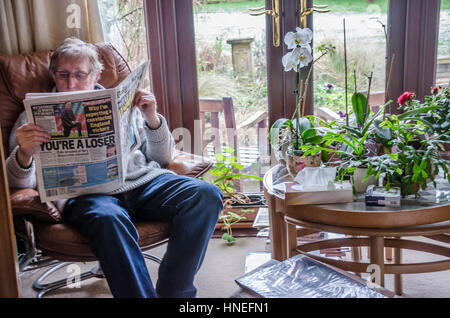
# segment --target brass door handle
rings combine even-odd
[[[307,1],[305,0],[300,0],[300,25],[303,29],[307,27],[307,16],[314,12],[321,13],[325,13],[330,12],[330,9],[328,9],[328,5],[315,5],[314,4],[312,8],[307,8]]]
[[[259,16],[265,14],[271,15],[273,16],[278,14],[272,10],[263,10],[265,11],[254,13],[250,13],[250,15],[255,16]],[[250,8],[249,10],[251,10]]]
[[[254,12],[258,11],[265,10],[265,6],[258,8],[249,8],[249,11],[256,11]],[[251,15],[253,15],[252,13]]]
[[[273,28],[273,43],[274,47],[279,47],[280,45],[280,11],[279,0],[272,0],[272,9],[270,10],[266,10],[265,7],[257,8],[252,8],[248,9],[253,12],[249,14],[253,16],[258,16],[266,14],[272,16]],[[261,12],[256,12],[261,10],[265,10]]]

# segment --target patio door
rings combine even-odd
[[[205,1],[179,0],[145,0],[148,40],[151,64],[152,87],[158,101],[158,109],[167,118],[171,132],[178,129],[189,132],[189,148],[182,149],[202,155],[196,124],[200,120],[199,99],[231,96],[235,113],[236,126],[246,122],[256,111],[266,111],[268,119],[265,130],[278,118],[292,115],[295,104],[295,72],[284,72],[281,60],[286,51],[283,39],[285,32],[294,31],[298,23],[298,13],[301,6],[311,5],[311,0],[282,0],[236,1],[222,2],[214,6]],[[253,147],[251,139],[258,134],[245,132],[238,134],[238,142],[245,148]],[[269,166],[271,162],[267,161],[263,165]],[[259,141],[268,139],[260,136]]]

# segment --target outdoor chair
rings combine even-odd
[[[41,203],[38,192],[34,189],[10,189],[10,197],[14,221],[16,236],[23,238],[28,246],[27,255],[19,264],[20,270],[33,269],[51,264],[58,264],[44,273],[34,284],[34,288],[39,290],[38,297],[42,297],[46,293],[57,288],[66,286],[66,279],[44,285],[42,281],[56,270],[73,262],[83,262],[97,260],[90,249],[87,238],[72,226],[61,222],[61,214],[52,202]],[[4,150],[7,157],[9,153],[8,142],[11,130],[18,116],[25,109],[22,102],[27,92],[50,92],[54,85],[48,68],[51,51],[46,51],[27,54],[0,57],[0,123]],[[112,45],[106,43],[96,44],[101,59],[104,65],[104,69],[99,83],[106,88],[116,87],[131,71],[127,63]],[[168,240],[171,224],[162,222],[135,222],[139,235],[139,245],[143,251],[164,243]],[[167,168],[178,174],[193,177],[200,177],[211,168],[212,162],[191,154],[178,152]],[[89,272],[81,274],[80,279],[86,279],[94,276],[103,277],[101,270],[97,267]],[[160,263],[160,259],[144,252],[145,257]]]
[[[230,149],[235,151],[231,154],[244,166],[243,172],[248,172],[262,177],[262,171],[261,166],[268,165],[268,156],[267,127],[268,115],[267,111],[258,111],[254,113],[240,124],[236,126],[236,120],[232,97],[222,97],[221,99],[213,98],[200,98],[199,103],[202,137],[202,145],[203,153],[212,159],[217,154],[224,154],[224,145]],[[239,142],[241,134],[250,133],[252,129],[256,129],[257,146],[246,144],[248,136],[244,138],[243,144]],[[206,136],[206,131],[207,122],[209,122],[211,137]],[[221,140],[221,129],[225,128],[225,141]],[[238,191],[240,188],[239,180],[235,180],[235,186]],[[224,123],[220,124],[220,119],[223,114]],[[262,191],[262,182],[259,189]]]

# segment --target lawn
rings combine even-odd
[[[369,6],[375,4],[379,5],[382,13],[386,13],[388,0],[373,0],[371,3],[366,0],[315,0],[314,3],[320,5],[327,4],[332,12],[337,12],[341,13],[348,12],[373,12],[368,10]],[[249,0],[251,1],[231,2],[224,2],[207,4],[199,7],[199,12],[248,12],[248,8],[259,8],[265,5],[265,0]],[[450,3],[450,0],[444,0],[444,2]]]
[[[382,13],[387,13],[388,4],[388,0],[373,0],[370,2],[366,0],[314,0],[314,4],[322,5],[327,4],[332,12],[341,13],[352,12],[365,13],[363,12],[371,13],[377,8],[372,5],[378,5]],[[224,2],[202,5],[199,8],[199,12],[248,12],[248,8],[255,8],[262,7],[266,4],[264,0],[248,0],[250,1],[234,2]],[[441,10],[450,10],[450,0],[441,0]]]
[[[220,12],[248,12],[250,8],[260,8],[265,6],[265,0],[248,0],[250,1],[232,2],[223,2],[207,4],[204,4],[197,6],[198,12],[205,12],[209,13]]]

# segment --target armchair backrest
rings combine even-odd
[[[11,130],[20,113],[24,110],[23,102],[26,93],[37,92],[49,92],[53,89],[54,85],[49,69],[50,57],[52,51],[43,51],[28,54],[7,56],[0,56],[0,125],[3,138],[3,146],[5,151],[5,155],[9,156],[9,150],[8,143]],[[98,48],[99,55],[104,67],[99,83],[106,88],[111,88],[116,86],[131,72],[129,66],[125,60],[115,48],[110,43],[100,43],[94,45]]]

